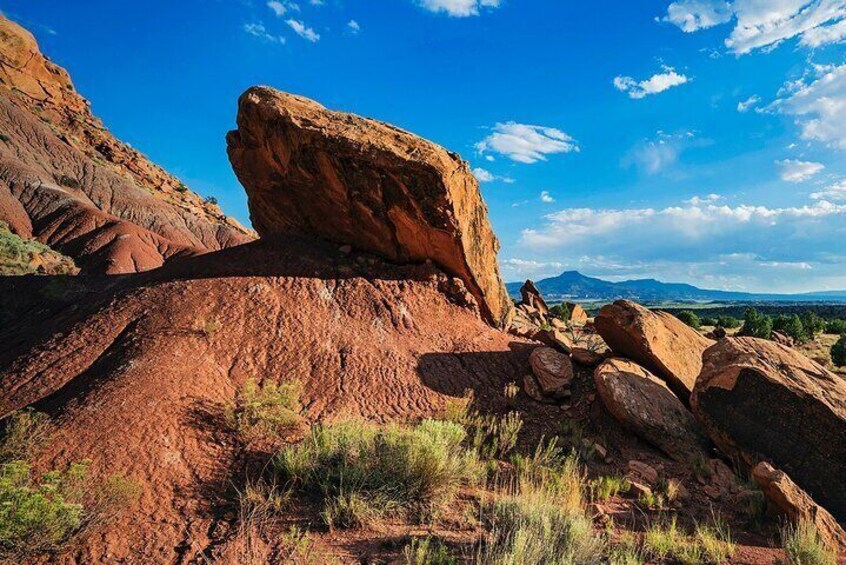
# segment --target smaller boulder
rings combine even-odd
[[[653,487],[658,483],[659,477],[658,471],[653,467],[646,463],[636,460],[630,460],[627,465],[627,473],[626,475],[629,480]]]
[[[570,312],[570,322],[575,325],[583,326],[587,323],[589,318],[587,313],[581,305],[573,303],[566,303],[567,306]]]
[[[692,414],[666,384],[644,368],[630,361],[622,359],[611,359],[601,364],[593,374],[598,393],[609,412],[628,429],[675,460],[689,463],[706,455],[707,441]]]
[[[595,368],[607,359],[607,351],[596,351],[580,347],[573,347],[571,350],[571,357],[574,362],[582,366],[590,368]]]
[[[572,364],[569,357],[549,347],[537,347],[530,355],[529,362],[542,392],[546,395],[560,396],[564,393],[564,389],[568,390],[574,376]]]
[[[761,462],[752,469],[752,476],[761,488],[768,502],[774,506],[791,521],[807,520],[815,525],[825,543],[837,551],[846,553],[846,533],[829,512],[815,503],[813,499],[793,482],[787,474],[776,469],[766,462]]]
[[[771,334],[771,339],[776,343],[788,347],[793,347],[796,345],[795,340],[791,337],[781,332],[773,331]]]

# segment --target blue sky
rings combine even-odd
[[[227,212],[248,223],[246,199],[225,158],[225,132],[234,126],[237,95],[253,84],[264,84],[313,98],[327,106],[389,121],[460,153],[476,169],[502,249],[500,258],[507,280],[550,275],[570,269],[609,279],[652,277],[716,288],[758,291],[797,291],[846,288],[846,47],[846,0],[646,0],[632,1],[505,0],[194,0],[141,2],[0,0],[1,11],[32,29],[46,54],[70,70],[77,86],[109,128],[203,194],[216,196]]]

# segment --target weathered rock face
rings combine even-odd
[[[726,338],[705,352],[703,369],[691,398],[692,409],[706,433],[726,455],[750,468],[763,459],[785,472],[813,498],[840,520],[846,519],[846,381],[793,350],[766,340],[750,338]]]
[[[533,281],[527,280],[521,288],[520,291],[522,303],[537,310],[542,316],[549,316],[549,308]]]
[[[761,462],[752,469],[752,476],[759,485],[768,501],[793,522],[804,520],[809,521],[815,525],[825,543],[838,552],[846,553],[846,533],[829,512],[815,503],[813,499],[793,482],[787,474],[772,467],[769,463]]]
[[[630,361],[621,359],[611,359],[601,364],[593,374],[598,392],[609,412],[626,427],[641,438],[655,446],[677,461],[690,462],[707,456],[707,440],[691,413],[665,383],[640,366]]]
[[[228,133],[228,153],[236,174],[248,193],[252,222],[261,236],[278,233],[307,234],[372,252],[398,262],[433,260],[446,270],[464,280],[469,291],[476,297],[483,315],[495,325],[506,325],[512,306],[500,276],[497,260],[499,245],[489,223],[477,182],[466,163],[454,153],[390,125],[345,113],[329,111],[314,101],[262,87],[251,88],[239,99],[238,130]]]
[[[529,360],[534,374],[544,394],[553,394],[570,385],[574,377],[572,364],[569,357],[549,347],[539,347],[532,351]]]
[[[713,342],[668,313],[651,311],[631,301],[620,300],[603,308],[595,319],[596,330],[612,350],[619,355],[634,360],[665,380],[680,399],[686,403],[702,367],[702,354]]]
[[[74,258],[85,272],[127,273],[158,267],[171,258],[216,250],[250,241],[254,236],[237,222],[223,215],[218,207],[187,189],[180,181],[146,159],[141,153],[114,138],[90,111],[87,101],[75,91],[68,73],[41,54],[31,33],[0,15],[0,133],[0,221],[6,222],[14,233],[25,239],[35,239]]]

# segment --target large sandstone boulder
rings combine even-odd
[[[568,303],[566,304],[570,312],[570,322],[573,324],[583,326],[588,322],[589,318],[587,313],[581,305],[573,303]]]
[[[726,338],[705,352],[703,370],[691,398],[692,409],[708,435],[728,457],[750,468],[763,459],[785,472],[813,498],[840,520],[846,520],[846,381],[793,350],[766,340],[751,338]]]
[[[824,541],[833,549],[842,553],[846,553],[846,533],[829,512],[815,503],[813,499],[793,482],[787,474],[774,468],[769,463],[761,462],[752,469],[752,476],[761,488],[767,500],[794,523],[803,520],[813,523]]]
[[[570,386],[574,376],[572,364],[569,357],[549,347],[538,347],[532,351],[529,359],[532,370],[544,394],[552,394]]]
[[[686,403],[702,367],[702,354],[713,342],[668,313],[658,311],[654,312],[631,301],[620,300],[602,308],[595,320],[596,330],[612,350],[618,355],[632,359],[642,365],[667,382],[672,390]]]
[[[677,461],[688,462],[707,457],[707,441],[699,426],[690,412],[664,382],[639,365],[625,359],[612,359],[604,362],[595,370],[594,377],[598,392],[609,412],[627,428],[640,437],[658,448]]]
[[[234,171],[248,193],[252,224],[261,236],[280,233],[303,234],[353,246],[401,262],[434,261],[452,275],[462,278],[488,320],[498,326],[506,325],[513,307],[500,276],[497,260],[499,244],[492,230],[476,179],[460,157],[430,142],[385,123],[327,109],[313,101],[264,87],[254,87],[239,98],[238,130],[228,133],[228,152]]]

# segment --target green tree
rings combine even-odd
[[[568,307],[565,303],[561,303],[551,306],[549,309],[551,315],[563,321],[569,321],[571,317],[571,313]]]
[[[809,337],[801,318],[795,314],[793,315],[783,315],[776,317],[773,321],[772,330],[785,334],[798,342],[803,342],[808,341]]]
[[[706,317],[700,319],[701,326],[710,327],[715,327],[719,324],[716,318]]]
[[[826,324],[825,320],[814,312],[809,310],[802,315],[801,320],[808,339],[813,339],[816,335],[821,333],[825,330]]]
[[[846,320],[839,319],[835,319],[827,322],[825,329],[825,333],[835,335],[841,335],[846,334]]]
[[[842,367],[846,366],[846,334],[840,336],[840,338],[831,349],[831,356],[833,364],[838,367]]]
[[[688,310],[680,312],[677,316],[677,318],[687,325],[697,330],[701,328],[701,321],[697,314]]]
[[[770,316],[762,315],[755,309],[751,307],[745,311],[744,319],[744,323],[739,335],[743,336],[770,339],[773,329],[773,320]]]
[[[731,316],[722,316],[717,318],[717,325],[725,329],[735,329],[740,327],[742,323],[738,319]]]

